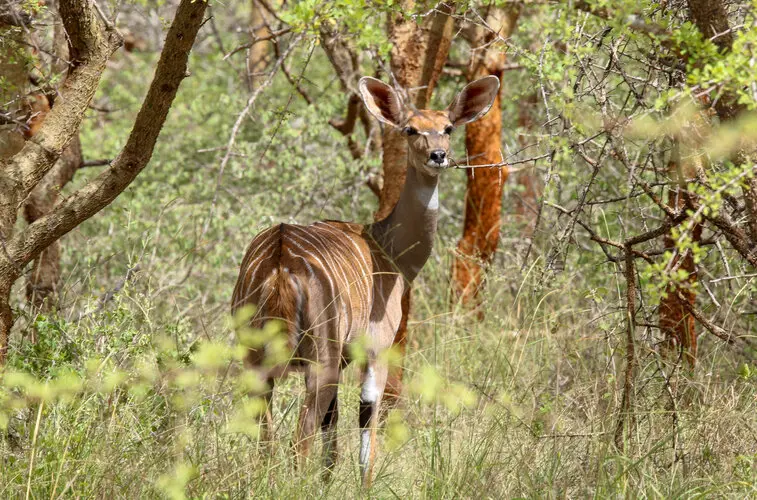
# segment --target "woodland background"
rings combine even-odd
[[[459,165],[497,165],[491,168],[451,169],[442,178],[440,233],[432,258],[414,285],[401,401],[386,419],[371,497],[750,496],[757,486],[757,181],[755,165],[757,2],[725,0],[460,2],[267,0],[220,3],[180,1],[0,0],[0,287],[0,497],[107,496],[130,497],[361,496],[357,466],[357,372],[348,369],[342,391],[341,460],[330,483],[322,483],[316,462],[307,470],[293,471],[288,446],[302,384],[295,376],[277,387],[274,412],[278,441],[270,458],[257,449],[254,403],[244,398],[246,379],[228,311],[239,262],[252,236],[271,223],[329,218],[367,222],[390,211],[403,182],[401,140],[369,119],[355,92],[359,76],[374,75],[406,89],[415,106],[443,108],[467,81],[490,73],[502,78],[501,100],[483,120],[455,134],[452,154]]]

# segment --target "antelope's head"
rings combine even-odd
[[[445,110],[418,110],[406,105],[398,93],[390,86],[374,78],[364,76],[359,83],[359,91],[368,110],[379,121],[401,131],[407,138],[408,150],[408,165],[424,172],[429,175],[438,175],[439,170],[449,166],[450,135],[456,128],[476,120],[486,114],[494,102],[499,89],[499,79],[494,76],[487,76],[469,84],[462,90]]]

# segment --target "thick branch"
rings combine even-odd
[[[106,206],[132,182],[150,160],[156,141],[181,82],[187,75],[187,63],[189,54],[202,21],[207,4],[203,1],[182,0],[170,29],[152,82],[125,147],[107,169],[67,199],[50,213],[29,226],[25,231],[15,236],[8,244],[8,252],[17,266],[24,266],[48,245]]]
[[[731,50],[733,39],[729,24],[725,5],[722,0],[688,0],[689,7],[692,20],[704,37],[712,39],[713,43],[723,52],[727,52]],[[744,109],[744,105],[738,103],[738,98],[729,91],[716,100],[714,107],[721,120],[728,120],[734,118]]]
[[[70,0],[61,2],[60,10],[62,18],[72,45],[73,65],[63,85],[52,109],[46,117],[44,125],[32,139],[26,142],[22,150],[1,167],[14,180],[16,200],[24,199],[34,187],[53,166],[78,130],[88,106],[94,95],[107,61],[115,50],[121,45],[122,39],[116,31],[104,31],[89,1],[84,0]],[[1,207],[7,211],[14,207]]]

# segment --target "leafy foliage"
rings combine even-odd
[[[724,53],[691,24],[681,2],[624,2],[587,1],[588,11],[571,4],[530,4],[523,9],[514,38],[500,42],[517,68],[504,74],[502,147],[508,160],[533,170],[544,182],[537,229],[529,242],[515,223],[503,226],[498,256],[488,271],[484,322],[448,305],[448,271],[463,215],[465,174],[445,171],[439,244],[416,286],[407,369],[407,391],[401,407],[388,416],[373,492],[377,497],[499,497],[752,495],[757,483],[753,434],[756,387],[753,344],[731,348],[701,330],[698,372],[683,374],[659,352],[658,304],[675,286],[698,292],[696,306],[728,333],[754,337],[756,283],[752,270],[712,224],[697,241],[691,229],[719,214],[742,214],[733,206],[755,174],[752,159],[734,153],[755,138],[751,115],[725,125],[702,110],[700,97],[733,93],[747,110],[754,109],[754,4],[734,2],[734,46]],[[246,6],[214,5],[215,35],[209,25],[191,57],[192,76],[184,81],[149,168],[105,211],[65,238],[60,312],[39,316],[22,305],[0,391],[0,490],[7,496],[104,496],[230,497],[359,496],[357,463],[357,372],[347,369],[342,389],[341,459],[331,483],[321,483],[315,461],[302,471],[291,467],[288,444],[303,386],[295,377],[277,385],[273,411],[277,434],[270,455],[260,449],[256,422],[262,402],[247,396],[262,383],[243,368],[244,345],[267,343],[278,356],[289,355],[277,324],[262,332],[244,328],[244,318],[228,318],[228,303],[244,248],[261,228],[280,221],[307,222],[324,218],[371,221],[376,203],[364,180],[380,168],[376,153],[355,161],[329,120],[344,113],[346,98],[317,39],[326,22],[358,49],[364,74],[383,68],[390,49],[382,22],[389,13],[417,19],[429,10],[422,2],[410,13],[393,1],[288,2],[277,14],[293,32],[281,36],[282,47],[304,34],[286,65],[315,98],[311,106],[301,99],[279,71],[243,119],[226,168],[220,168],[234,123],[250,97],[243,57],[223,58],[220,50],[249,42]],[[151,36],[152,51],[116,54],[80,136],[86,158],[112,158],[122,148],[154,67],[169,5],[135,2],[120,21]],[[627,317],[621,242],[662,225],[669,192],[680,187],[696,200],[698,209],[686,208],[686,222],[671,228],[672,248],[654,238],[635,247],[649,259],[638,258],[636,425],[623,452],[613,446],[617,411],[621,403]],[[678,182],[669,165],[676,138],[705,169]],[[447,104],[463,79],[446,74],[435,93],[435,102]],[[483,9],[472,2],[457,2],[456,17],[474,21]],[[691,253],[701,280],[675,265],[676,258]],[[66,195],[98,173],[94,168],[79,170]],[[522,190],[511,181],[506,196],[507,218]],[[471,49],[457,36],[452,57],[469,57]],[[464,158],[464,137],[454,137],[456,157]],[[516,125],[525,107],[535,125]]]

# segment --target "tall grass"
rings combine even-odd
[[[274,401],[275,441],[268,453],[259,446],[252,417],[258,408],[244,396],[253,381],[240,365],[241,352],[226,318],[237,266],[247,244],[260,228],[278,220],[308,221],[323,218],[370,221],[375,201],[363,184],[364,173],[378,165],[377,157],[354,163],[325,123],[342,106],[340,93],[324,91],[317,105],[308,108],[294,101],[285,120],[291,87],[278,78],[239,137],[237,152],[217,186],[218,162],[210,151],[227,137],[235,110],[246,98],[245,91],[227,92],[228,82],[219,59],[198,49],[192,59],[193,75],[183,84],[151,165],[114,205],[64,239],[64,283],[58,315],[37,317],[21,306],[0,394],[0,498],[117,497],[228,498],[259,497],[498,498],[752,496],[757,482],[757,394],[754,373],[737,354],[703,334],[698,369],[693,374],[681,373],[657,355],[654,336],[644,327],[637,330],[639,369],[635,391],[634,426],[621,453],[613,444],[623,371],[623,286],[616,269],[597,254],[568,252],[562,271],[546,271],[543,264],[552,221],[545,219],[528,263],[523,265],[521,235],[507,224],[481,299],[486,319],[450,306],[448,281],[451,258],[462,216],[464,174],[455,171],[443,179],[443,217],[435,253],[415,286],[404,398],[382,432],[373,488],[362,492],[357,468],[359,379],[354,367],[347,368],[340,391],[340,460],[329,483],[321,482],[317,447],[307,468],[295,470],[288,446],[302,396],[302,381],[293,376],[277,385]],[[103,84],[102,93],[116,112],[107,117],[109,129],[127,131],[142,91],[140,78],[152,64],[150,56],[128,56]],[[81,132],[85,150],[90,158],[111,157],[126,137],[115,133],[103,138],[99,116]],[[32,344],[24,338],[35,327],[40,342]],[[312,64],[312,73],[324,72],[329,64]],[[84,182],[90,173],[82,172],[75,183]],[[24,304],[19,287],[15,303]]]
[[[446,289],[448,259],[442,258],[427,268],[416,290],[404,399],[382,435],[373,490],[361,492],[357,464],[357,371],[348,367],[340,390],[341,414],[339,425],[341,459],[329,484],[321,481],[317,448],[308,467],[297,471],[292,464],[288,446],[302,393],[302,382],[293,376],[277,386],[274,404],[277,437],[270,454],[258,446],[249,408],[244,407],[245,377],[227,327],[220,319],[205,326],[202,333],[192,331],[196,326],[161,317],[160,295],[150,297],[127,285],[108,311],[73,323],[57,317],[39,321],[36,327],[60,334],[56,343],[16,346],[10,365],[37,376],[33,379],[6,372],[3,401],[8,431],[2,443],[1,496],[47,498],[63,496],[172,497],[399,497],[403,498],[632,496],[657,497],[708,495],[744,497],[755,489],[755,392],[753,379],[719,370],[726,352],[705,341],[703,369],[690,377],[679,375],[675,387],[666,386],[660,372],[664,365],[652,351],[643,353],[635,413],[636,425],[623,455],[613,445],[622,361],[616,324],[622,316],[611,305],[604,309],[575,292],[580,276],[549,286],[520,273],[515,259],[491,270],[484,299],[486,319],[479,323],[464,311],[449,312],[447,297],[429,291]]]

